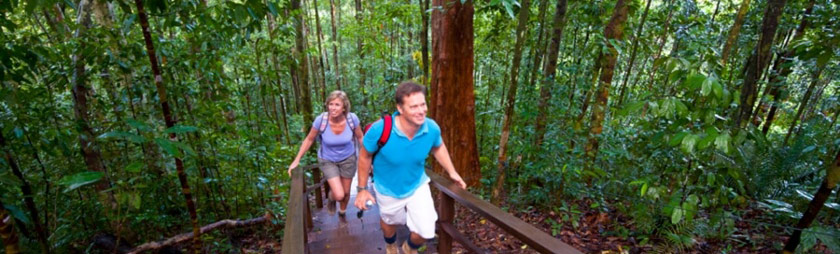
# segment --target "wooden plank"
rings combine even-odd
[[[282,253],[306,253],[306,232],[304,222],[305,211],[304,210],[306,205],[303,191],[304,187],[303,170],[299,167],[292,170],[292,178],[290,190],[290,194],[287,207],[283,243],[283,249]]]
[[[465,236],[458,231],[451,223],[438,223],[438,227],[442,230],[454,240],[456,241],[473,253],[489,253],[477,246]],[[438,252],[441,253],[451,253],[451,245],[450,250],[446,252]],[[440,251],[440,244],[439,249]]]
[[[438,192],[440,202],[439,207],[439,215],[438,224],[443,225],[451,225],[454,218],[454,200],[442,192]],[[452,234],[445,230],[442,230],[442,234],[439,235],[439,239],[438,252],[446,254],[451,253],[452,245]]]
[[[577,254],[581,252],[573,247],[525,222],[479,198],[458,186],[449,179],[441,176],[427,168],[425,173],[429,176],[436,187],[462,205],[481,215],[528,245],[532,248],[541,253],[570,254]]]

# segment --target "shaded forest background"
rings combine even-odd
[[[585,251],[632,249],[643,251],[762,252],[840,252],[840,194],[835,186],[840,179],[839,86],[840,5],[830,0],[748,0],[484,1],[196,0],[28,0],[1,0],[0,5],[0,141],[4,158],[0,172],[0,211],[4,251],[72,253],[100,249],[96,242],[105,238],[131,245],[164,239],[222,219],[270,218],[272,227],[250,231],[203,234],[186,249],[234,252],[243,233],[281,240],[290,178],[284,173],[314,115],[323,110],[324,96],[337,88],[350,94],[353,110],[366,122],[376,120],[379,112],[393,110],[392,91],[400,81],[413,80],[430,87],[430,115],[440,122],[457,166],[475,193],[520,216],[534,216],[554,237],[589,242],[575,245]],[[455,9],[454,22],[440,22]],[[618,246],[598,244],[607,238]]]

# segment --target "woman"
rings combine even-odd
[[[330,201],[329,207],[334,207],[334,200],[340,201],[339,216],[345,216],[348,203],[351,182],[357,169],[356,156],[356,147],[353,139],[357,140],[359,145],[362,141],[362,134],[358,117],[350,111],[350,102],[345,92],[336,90],[330,93],[326,101],[328,110],[314,120],[307,136],[303,141],[296,157],[289,167],[288,171],[291,175],[291,170],[299,165],[300,160],[309,149],[316,138],[321,142],[318,152],[318,161],[330,187],[332,195],[328,197]]]

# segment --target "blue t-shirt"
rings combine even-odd
[[[318,157],[333,162],[339,162],[355,154],[355,148],[353,140],[353,136],[354,130],[350,129],[349,121],[353,121],[354,128],[359,128],[359,121],[355,114],[349,113],[347,117],[347,122],[344,129],[341,133],[337,134],[334,133],[329,126],[329,120],[324,132],[320,134],[320,147],[318,151]],[[318,116],[313,122],[312,127],[320,131],[320,128],[322,117]]]
[[[441,131],[436,122],[427,117],[411,141],[393,123],[389,139],[380,151],[377,143],[382,133],[384,126],[383,121],[378,121],[373,124],[363,139],[364,148],[370,153],[377,152],[372,163],[374,172],[374,185],[378,194],[399,198],[410,197],[420,185],[429,181],[428,177],[425,173],[425,161],[432,149],[442,145]],[[392,115],[395,119],[400,113],[396,112]]]

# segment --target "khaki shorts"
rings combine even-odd
[[[347,158],[343,160],[338,162],[334,162],[320,158],[318,158],[318,161],[321,166],[320,167],[325,176],[325,179],[330,179],[336,177],[340,177],[349,179],[353,179],[357,169],[356,156],[352,155]]]

